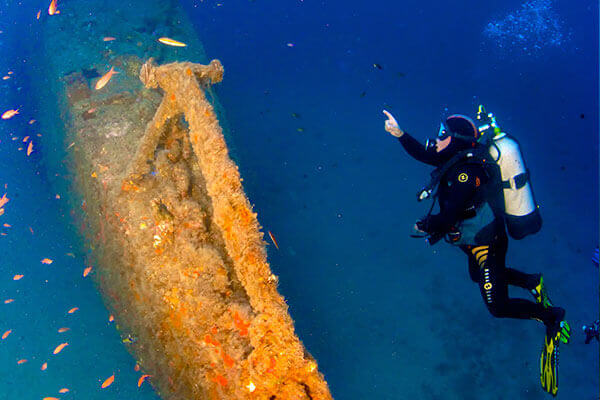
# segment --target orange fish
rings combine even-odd
[[[185,43],[174,40],[167,37],[162,37],[157,40],[160,42],[167,45],[179,47],[183,47],[187,46]]]
[[[69,389],[67,388],[62,388],[59,390],[59,394],[60,392],[61,394],[69,392]]]
[[[29,136],[25,136],[23,139],[23,142],[27,142],[27,141],[29,138]]]
[[[108,41],[112,41],[117,39],[114,37],[106,36],[108,37],[104,37],[103,40],[103,41],[107,42]]]
[[[41,367],[42,372],[43,371],[47,369],[47,362],[44,362]]]
[[[110,315],[108,320],[110,321],[108,322],[113,322],[114,321],[114,317],[112,314]]]
[[[92,268],[93,267],[89,266],[88,267],[84,269],[83,273],[83,277],[85,277],[91,272]]]
[[[78,307],[74,307],[67,312],[70,314],[71,314],[75,312],[79,309]]]
[[[17,365],[18,363],[19,365],[24,363],[27,362],[27,359],[21,359],[17,361]]]
[[[57,10],[57,0],[52,0],[49,6],[48,10],[48,14],[50,15],[59,14],[60,12],[61,11]]]
[[[114,67],[110,67],[112,68],[96,82],[95,89],[98,90],[105,86],[109,81],[112,77],[114,75],[118,73],[119,72],[114,71]]]
[[[54,397],[44,397],[43,400],[59,400],[58,398]]]
[[[39,10],[36,15],[36,19],[39,20],[41,12],[41,10]]]
[[[26,153],[28,157],[32,152],[33,150],[33,143],[34,142],[30,141],[28,146],[27,149],[27,153]]]
[[[73,253],[69,252],[70,253],[66,253],[66,255],[74,258],[75,256]]]
[[[141,386],[146,378],[149,377],[151,377],[151,375],[145,374],[141,376],[138,381],[138,387],[142,387]]]
[[[15,299],[7,299],[3,302],[6,304],[12,303],[14,300]]]
[[[7,330],[2,336],[2,340],[6,339],[12,331],[13,330]]]
[[[64,348],[64,347],[68,346],[68,343],[66,341],[65,343],[61,343],[61,344],[57,346],[53,352],[54,356],[55,355],[61,352]]]
[[[10,76],[6,75],[7,76],[3,76],[3,78],[1,79],[6,80],[10,79]]]
[[[46,258],[45,258],[41,260],[41,263],[46,264],[50,264],[54,261],[53,260]]]
[[[12,109],[4,112],[1,117],[3,120],[9,119],[18,114],[19,114],[19,109]]]
[[[114,381],[114,374],[108,378],[102,383],[101,388],[105,388],[111,385]]]
[[[71,329],[67,327],[62,327],[58,329],[59,334],[60,333],[63,333]]]
[[[135,367],[134,365],[134,371],[136,371],[136,372],[140,370],[140,368],[139,364],[136,363]]]
[[[12,226],[11,225],[7,223],[4,223],[3,226],[8,228]]]
[[[35,119],[32,119],[28,122],[30,125],[36,122],[36,120]]]
[[[277,249],[279,250],[279,247],[277,241],[273,235],[269,230],[268,233],[270,237],[276,248]]]
[[[13,279],[14,280],[16,281],[21,279],[21,277],[22,279],[24,275],[20,274],[18,274],[14,276]]]

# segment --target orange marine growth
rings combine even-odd
[[[221,355],[224,363],[227,367],[231,368],[235,364],[235,360],[226,353],[225,352],[222,348],[221,350]]]
[[[212,379],[211,379],[212,381],[217,383],[222,386],[226,386],[228,382],[226,378],[219,374],[215,374],[217,375]]]
[[[234,320],[235,327],[238,329],[241,336],[245,336],[248,335],[248,327],[250,326],[250,322],[245,322],[236,310],[234,313],[232,310],[232,316]]]

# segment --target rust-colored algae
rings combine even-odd
[[[84,119],[81,113],[74,115],[74,125],[104,122],[104,131],[86,137],[74,153],[75,163],[84,173],[80,174],[88,224],[97,231],[86,236],[95,247],[96,265],[94,274],[124,333],[132,335],[138,340],[129,345],[144,372],[153,376],[150,382],[164,399],[332,399],[328,387],[314,360],[297,337],[284,298],[277,292],[277,278],[272,272],[267,261],[264,238],[257,217],[244,193],[238,168],[230,158],[222,131],[212,106],[205,96],[204,88],[223,79],[223,68],[217,59],[205,65],[182,62],[156,66],[151,58],[142,66],[139,77],[146,88],[140,90],[138,103],[132,101],[130,95],[119,97],[121,103],[99,105],[94,120]],[[121,107],[129,112],[110,117],[119,121],[120,130],[112,127],[107,119],[114,107]],[[71,102],[90,101],[85,97],[72,97]],[[89,178],[89,170],[96,171],[97,179]],[[145,124],[145,130],[138,127],[140,121]],[[148,102],[156,107],[149,111]]]

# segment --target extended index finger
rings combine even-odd
[[[390,114],[387,110],[383,110],[383,112],[389,120],[393,121],[392,122],[397,124],[397,122],[394,117],[393,117],[391,113]]]

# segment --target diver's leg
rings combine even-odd
[[[480,276],[479,271],[479,266],[475,257],[471,251],[472,246],[460,246],[460,249],[467,255],[468,261],[469,275],[472,281],[476,283],[479,283]]]
[[[541,304],[545,307],[552,307],[553,305],[545,289],[543,278],[541,274],[528,274],[506,266],[505,271],[506,280],[507,284],[523,288],[531,292],[537,303]],[[504,230],[500,231],[495,241],[495,248],[498,266],[499,265],[505,266],[505,256],[507,252],[508,239]]]
[[[481,293],[485,303],[490,313],[496,317],[501,318],[535,319],[543,322],[546,326],[550,326],[554,325],[562,309],[555,307],[549,307],[547,308],[540,304],[524,299],[508,297],[508,279],[504,263],[507,246],[506,243],[506,236],[499,234],[489,246],[476,246],[470,249],[478,264],[480,271],[480,277],[479,284]]]

